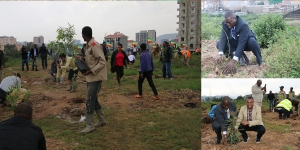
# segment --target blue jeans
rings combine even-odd
[[[269,100],[269,106],[271,112],[274,107],[274,100]]]
[[[98,101],[98,96],[97,96],[100,91],[101,87],[102,81],[97,81],[93,82],[87,82],[87,90],[86,107],[86,113],[89,114],[93,114],[95,110],[101,109],[102,108]]]
[[[22,59],[22,71],[24,71],[24,64],[26,64],[27,70],[28,72],[29,69],[28,64],[28,60],[26,59]]]
[[[170,68],[171,66],[171,62],[169,63],[163,62],[162,70],[163,74],[163,78],[166,78],[166,72],[168,72],[168,76],[169,78],[173,78],[172,73]]]

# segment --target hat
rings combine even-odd
[[[293,87],[290,88],[293,89]]]
[[[280,86],[280,88],[284,88],[284,86]]]

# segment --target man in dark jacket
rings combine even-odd
[[[228,129],[227,123],[226,121],[232,117],[230,113],[232,112],[236,112],[237,111],[235,103],[231,102],[230,103],[230,98],[227,96],[226,96],[222,98],[222,102],[219,104],[217,106],[214,111],[214,116],[212,125],[212,129],[214,130],[217,135],[217,139],[216,144],[220,144],[220,143],[222,139],[222,134],[226,145],[227,143],[227,127]]]
[[[50,54],[46,47],[45,48],[45,44],[43,43],[39,50],[39,54],[41,55],[42,63],[42,65],[43,69],[47,69],[47,55],[49,54],[50,56]]]
[[[168,76],[170,80],[173,80],[173,78],[171,70],[171,65],[173,53],[172,48],[170,47],[168,42],[166,41],[164,41],[163,44],[163,48],[162,48],[160,61],[163,63],[162,70],[163,74],[163,78],[166,79],[166,71],[168,74]]]
[[[38,71],[37,66],[38,68],[37,62],[39,54],[39,52],[36,44],[35,43],[33,49],[32,47],[30,52],[30,56],[32,59],[32,72],[34,69],[34,65],[36,67],[35,70]]]
[[[216,58],[216,62],[219,63],[221,62],[223,54],[225,54],[227,58],[229,55],[231,59],[232,59],[224,70],[225,73],[229,73],[232,72],[234,65],[235,62],[241,60],[239,61],[244,63],[245,62],[247,66],[249,62],[249,61],[247,57],[244,52],[245,51],[252,51],[253,53],[256,57],[257,64],[260,66],[263,60],[262,59],[261,54],[260,47],[256,39],[255,35],[249,27],[247,23],[238,16],[237,16],[232,12],[227,12],[225,15],[225,19],[222,23],[222,31],[221,35],[220,40],[217,44],[217,48],[219,52],[219,57]],[[233,52],[235,52],[234,56]]]
[[[271,92],[273,91],[270,91],[267,97],[269,100],[269,108],[271,112],[272,112],[272,111],[274,108],[275,95]]]
[[[5,60],[4,53],[1,49],[0,52],[0,82],[2,79],[2,71],[4,67],[5,63]]]
[[[29,70],[28,63],[28,53],[25,46],[22,46],[21,50],[22,60],[22,71],[24,71],[24,64],[26,64],[27,70],[28,71]]]
[[[108,51],[107,46],[105,41],[104,40],[102,44],[104,55],[107,62],[108,60],[108,56],[107,55]]]
[[[0,149],[23,150],[46,150],[46,143],[44,135],[40,127],[37,126],[32,123],[32,107],[28,104],[24,103],[20,103],[16,108],[14,113],[14,117],[1,122],[0,123]]]

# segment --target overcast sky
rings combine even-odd
[[[251,89],[258,79],[253,78],[251,79],[202,79],[201,84],[202,85],[201,90],[202,96],[204,96],[227,95],[233,98],[235,98],[240,95],[245,96],[243,95],[252,94]],[[284,86],[284,90],[285,90],[287,94],[290,89],[292,86],[297,96],[300,92],[300,79],[261,79],[262,81],[262,85],[263,87],[266,83],[267,85],[267,92],[268,94],[271,89],[274,94],[280,90],[279,88],[281,85]]]
[[[103,1],[57,1],[53,2],[43,1],[34,2],[32,1],[18,2],[0,1],[0,8],[1,19],[0,28],[0,36],[14,36],[19,41],[25,41],[32,42],[34,36],[43,35],[47,44],[49,40],[55,40],[57,35],[56,31],[59,26],[68,27],[68,23],[75,26],[75,30],[77,34],[74,38],[83,41],[81,35],[81,31],[84,26],[90,26],[93,30],[93,35],[98,41],[102,40],[105,34],[112,34],[117,31],[119,31],[128,36],[130,40],[135,40],[135,34],[141,30],[156,30],[157,36],[164,34],[177,32],[178,24],[176,23],[178,20],[177,16],[179,13],[176,9],[180,7],[175,0],[173,1]]]

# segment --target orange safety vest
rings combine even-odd
[[[182,55],[183,54],[187,53],[187,58],[190,58],[191,54],[192,53],[188,50],[181,50]]]

